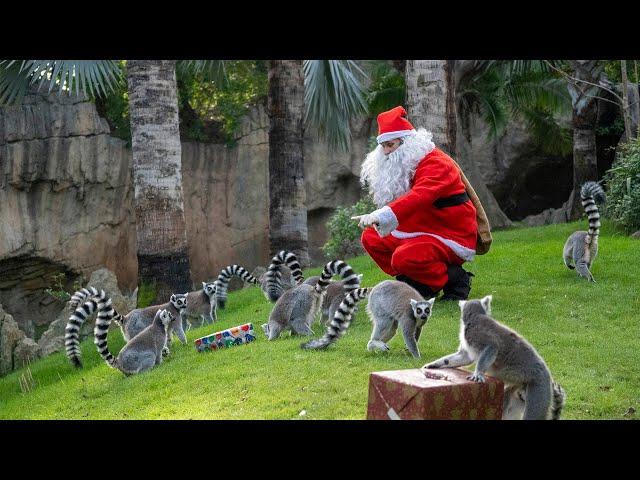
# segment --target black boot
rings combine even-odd
[[[448,282],[443,288],[443,295],[440,300],[466,300],[468,299],[471,287],[471,279],[474,275],[470,272],[465,271],[460,265],[450,265],[448,268]]]
[[[403,282],[414,288],[416,290],[423,296],[425,300],[427,300],[436,296],[438,292],[434,292],[430,287],[426,285],[416,281],[410,278],[405,275],[397,275],[396,280]]]

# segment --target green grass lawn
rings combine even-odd
[[[107,366],[97,354],[92,338],[82,343],[84,369],[75,371],[62,351],[30,365],[36,388],[23,394],[18,381],[25,368],[0,379],[0,419],[365,419],[370,371],[416,368],[457,348],[459,309],[457,302],[438,302],[419,342],[422,358],[414,360],[406,350],[400,333],[390,341],[390,352],[372,353],[365,350],[372,329],[362,307],[344,338],[324,352],[300,350],[301,338],[285,336],[268,343],[261,330],[272,307],[257,287],[230,293],[226,309],[219,311],[217,324],[189,331],[187,346],[174,340],[170,357],[154,370],[128,378]],[[588,283],[562,265],[562,247],[569,233],[586,225],[585,220],[578,223],[495,232],[491,252],[466,265],[475,275],[471,298],[493,294],[492,315],[525,336],[546,360],[554,376],[568,392],[564,419],[621,419],[638,417],[640,412],[624,415],[631,408],[640,411],[640,376],[638,372],[640,337],[640,242],[617,233],[609,222],[603,225],[599,253],[592,270],[597,283]],[[202,335],[251,321],[259,338],[250,344],[213,352],[197,353],[192,342]],[[387,278],[367,256],[348,260],[357,272],[364,274],[362,286],[371,286]],[[109,332],[110,351],[117,353],[124,343],[119,329]],[[313,328],[318,337],[325,331],[316,323]],[[317,268],[305,272],[305,277],[320,272]]]

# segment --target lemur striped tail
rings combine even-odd
[[[566,395],[564,390],[557,382],[553,381],[552,388],[553,386],[553,395],[551,411],[551,420],[559,420],[560,416],[565,403]]]
[[[71,308],[71,310],[75,310],[79,305],[83,303],[89,298],[97,296],[99,294],[98,290],[94,287],[88,287],[75,292],[71,298],[68,302]]]
[[[227,291],[229,282],[232,276],[237,276],[245,282],[249,282],[254,284],[258,284],[258,280],[245,269],[241,266],[235,264],[226,267],[221,271],[216,282],[216,296],[217,306],[222,309],[224,309],[227,299]]]
[[[112,312],[111,315],[115,312],[111,306],[111,300],[102,289],[98,292],[93,286],[88,289],[84,289],[75,293],[71,300],[76,302],[88,297],[88,301],[75,308],[74,312],[71,314],[65,329],[65,345],[66,353],[72,364],[78,368],[82,367],[81,356],[81,352],[79,342],[79,336],[80,330],[86,319],[96,311],[99,311],[96,323],[101,322],[107,312]],[[95,295],[92,294],[95,290]]]
[[[298,284],[302,283],[304,279],[298,260],[295,254],[285,250],[283,250],[274,256],[265,274],[265,280],[263,288],[269,300],[275,302],[283,294],[281,267],[283,264],[291,270],[292,275]]]
[[[124,324],[123,316],[116,311],[111,305],[111,298],[98,309],[98,313],[94,329],[94,342],[97,348],[98,352],[109,366],[114,367],[115,359],[108,349],[107,338],[109,327],[112,320],[116,320]]]
[[[322,338],[305,343],[300,346],[304,349],[323,349],[336,342],[346,331],[350,325],[353,312],[358,301],[365,298],[369,295],[371,288],[356,288],[348,293],[337,309],[333,318],[327,327],[327,331]]]
[[[605,202],[605,194],[603,188],[596,182],[590,181],[583,184],[581,188],[581,198],[583,207],[588,217],[589,225],[588,236],[592,238],[599,236],[600,218],[600,214],[596,202],[601,203]]]
[[[348,264],[341,260],[334,260],[326,264],[314,288],[317,293],[322,293],[327,287],[331,278],[335,275],[340,275],[344,281],[344,290],[347,292],[356,289],[360,286],[360,279],[359,277]]]

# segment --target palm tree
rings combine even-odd
[[[269,66],[268,114],[270,119],[269,134],[269,230],[270,254],[285,249],[295,252],[302,267],[310,264],[308,249],[306,195],[304,180],[303,127],[304,101],[303,61],[299,60],[271,60]]]
[[[409,118],[416,127],[424,127],[434,134],[434,143],[455,158],[456,154],[456,132],[457,128],[456,89],[454,71],[455,65],[453,61],[439,60],[407,60],[405,65],[407,93],[407,109]],[[493,228],[507,226],[511,223],[499,206],[493,195],[486,186],[476,165],[461,158],[456,158],[469,180],[480,200]]]
[[[182,188],[182,172],[175,62],[171,60],[129,60],[127,64],[127,70],[135,194],[134,198],[137,240],[138,274],[138,285],[154,284],[155,297],[153,302],[162,302],[175,292],[183,293],[192,290]]]
[[[270,121],[269,136],[269,199],[270,223],[269,234],[271,254],[285,248],[294,252],[302,266],[309,266],[306,196],[304,180],[304,128],[306,123],[328,139],[330,147],[347,149],[350,141],[349,119],[366,111],[364,92],[358,77],[364,75],[355,62],[330,60],[271,60],[269,67],[268,109]]]
[[[595,130],[597,119],[598,106],[597,99],[601,89],[598,85],[600,81],[604,66],[602,62],[597,60],[572,60],[568,62],[571,71],[571,75],[576,81],[569,81],[567,85],[571,98],[573,109],[572,119],[573,133],[573,190],[566,207],[568,220],[574,220],[580,218],[583,212],[579,193],[581,186],[585,181],[598,179]]]

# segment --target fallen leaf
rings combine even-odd
[[[299,414],[299,416],[305,416],[307,412],[305,411],[307,410],[302,410]]]
[[[629,407],[625,413],[622,415],[626,417],[633,415],[636,411],[635,408],[631,407]]]

